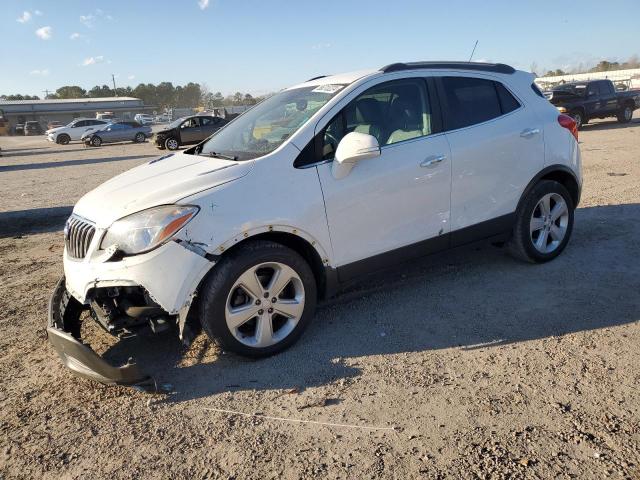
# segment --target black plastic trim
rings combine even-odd
[[[338,279],[340,283],[345,283],[358,277],[378,271],[387,269],[417,258],[424,257],[446,250],[486,239],[506,240],[511,233],[517,215],[513,212],[508,214],[489,220],[446,234],[431,238],[387,252],[341,266],[337,268]]]
[[[390,251],[357,261],[337,268],[338,276],[341,283],[346,282],[354,278],[388,268],[408,261],[417,258],[422,257],[448,249],[450,242],[449,235],[445,234],[425,240]]]
[[[308,82],[323,78],[325,78],[329,75],[321,75],[309,79],[305,81],[305,83]]]
[[[510,234],[516,221],[516,212],[508,214],[457,230],[451,233],[451,248],[454,248],[481,240],[499,236],[505,234]]]
[[[454,69],[463,70],[484,71],[505,74],[513,74],[516,70],[509,65],[498,63],[464,62],[442,61],[429,61],[427,62],[418,62],[396,63],[384,66],[379,70],[384,73],[388,73],[400,71],[422,69]]]
[[[542,178],[551,173],[558,171],[570,174],[575,181],[578,189],[577,194],[577,198],[573,200],[575,201],[574,208],[577,208],[581,197],[582,186],[579,182],[573,170],[565,165],[559,164],[554,164],[546,167],[535,175],[525,188],[518,203],[518,210],[526,196],[531,190]]]

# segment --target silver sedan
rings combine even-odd
[[[137,143],[141,143],[152,136],[152,130],[150,126],[141,125],[136,122],[119,122],[117,123],[111,123],[99,130],[87,132],[81,138],[85,145],[98,147],[104,143],[111,143],[129,141]]]

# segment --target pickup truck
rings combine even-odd
[[[589,81],[567,83],[557,86],[550,92],[545,92],[546,97],[559,111],[572,117],[579,128],[588,123],[589,119],[612,117],[617,117],[618,122],[627,123],[631,121],[635,109],[640,108],[640,91],[627,91],[617,92],[611,80],[595,80]]]

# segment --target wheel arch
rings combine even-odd
[[[335,292],[335,280],[332,274],[336,270],[330,266],[326,252],[311,236],[297,229],[289,229],[285,230],[276,226],[270,226],[265,229],[256,229],[251,232],[244,232],[242,236],[229,240],[216,249],[216,254],[227,255],[242,245],[259,240],[266,240],[281,244],[295,251],[305,259],[311,268],[317,285],[319,299],[331,297]]]
[[[521,195],[518,205],[517,210],[519,210],[524,200],[533,187],[542,180],[554,180],[561,184],[567,189],[571,196],[574,204],[574,209],[579,204],[581,193],[581,189],[575,173],[568,167],[564,165],[559,164],[549,166],[540,171],[529,183]]]

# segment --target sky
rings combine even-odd
[[[595,64],[600,60],[621,61],[640,52],[639,32],[640,0],[582,0],[576,4],[565,0],[449,0],[445,1],[417,0],[174,0],[47,1],[41,0],[0,0],[0,94],[25,94],[43,96],[45,90],[53,91],[64,85],[78,85],[87,90],[96,85],[111,84],[111,75],[115,74],[117,87],[169,81],[176,85],[197,82],[226,95],[238,91],[261,95],[316,76],[372,68],[400,61],[437,60],[468,60],[475,42],[479,42],[473,60],[503,62],[528,71],[535,62],[540,74],[552,69]]]

